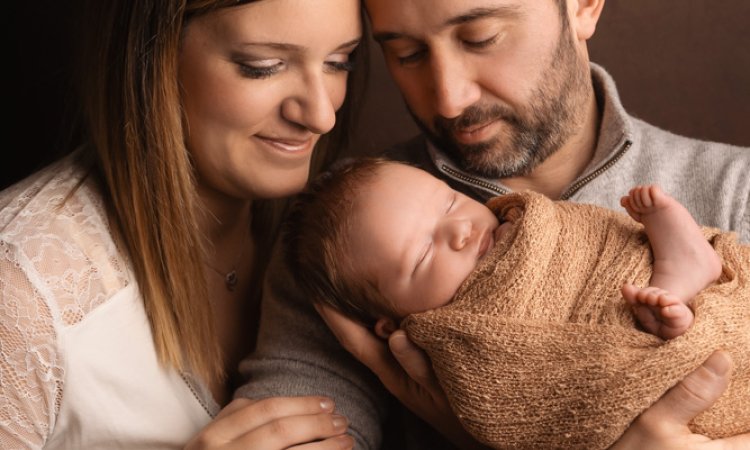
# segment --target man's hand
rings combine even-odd
[[[731,370],[731,360],[728,354],[722,351],[716,351],[703,364],[665,394],[653,405],[636,419],[626,432],[610,450],[640,450],[647,449],[670,450],[741,450],[750,449],[750,433],[729,438],[712,440],[705,436],[692,433],[688,427],[688,423],[699,414],[710,407],[719,397],[727,387]]]
[[[401,329],[393,333],[386,344],[362,326],[330,308],[318,305],[318,311],[344,347],[378,376],[386,388],[406,406],[463,449],[482,448],[461,426],[450,408],[444,393],[437,381],[428,358],[423,351],[411,342]],[[691,420],[714,403],[727,387],[731,370],[731,360],[726,352],[718,351],[713,354],[698,368],[665,394],[653,405],[639,416],[610,450],[750,450],[750,433],[729,438],[712,440],[708,437],[691,432],[688,425]]]
[[[409,340],[404,331],[398,330],[391,334],[387,343],[373,334],[363,326],[329,307],[321,305],[316,305],[317,310],[344,348],[376,374],[384,385],[399,401],[462,449],[482,449],[486,448],[475,441],[464,429],[452,411],[445,395],[435,376],[429,359],[425,353]]]

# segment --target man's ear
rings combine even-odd
[[[585,41],[589,39],[593,36],[606,0],[568,0],[568,12],[571,24],[576,36],[579,41]]]
[[[376,322],[374,326],[374,331],[376,335],[386,340],[390,337],[390,335],[398,329],[395,323],[392,319],[385,317],[380,317]]]

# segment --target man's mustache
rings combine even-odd
[[[512,124],[520,123],[517,117],[509,108],[499,105],[491,105],[486,107],[478,106],[470,106],[459,116],[450,119],[442,117],[436,117],[434,120],[435,129],[442,132],[451,134],[451,133],[491,122],[498,120],[503,120]]]

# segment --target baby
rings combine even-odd
[[[361,159],[341,168],[316,184],[303,198],[291,223],[293,266],[298,269],[301,283],[319,299],[374,327],[377,334],[386,338],[408,314],[426,311],[448,304],[464,281],[498,240],[512,227],[511,222],[496,215],[486,206],[452,189],[444,182],[424,171],[408,165],[379,159]],[[648,287],[639,288],[631,284],[622,285],[622,295],[633,307],[636,316],[645,330],[664,339],[680,336],[694,320],[689,301],[702,289],[717,279],[721,272],[721,261],[690,214],[682,205],[655,186],[637,186],[620,201],[632,218],[643,224],[653,252],[653,273]]]
[[[745,268],[750,265],[750,247],[738,245],[733,234],[698,226],[684,207],[655,186],[637,186],[620,201],[629,215],[590,205],[551,200],[533,192],[513,193],[493,198],[485,206],[450,188],[447,184],[417,168],[380,159],[363,159],[345,164],[316,180],[292,208],[284,235],[287,263],[314,301],[327,303],[371,327],[384,338],[399,326],[429,355],[436,374],[461,424],[481,442],[499,448],[607,449],[639,414],[719,347],[731,352],[735,367],[730,385],[720,401],[690,424],[693,430],[716,438],[750,431],[750,353],[750,283]],[[523,412],[534,404],[534,415]]]

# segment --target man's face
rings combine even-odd
[[[585,106],[590,95],[590,76],[585,52],[579,53],[567,20],[563,20],[556,0],[367,0],[366,4],[376,39],[381,45],[387,65],[417,123],[438,146],[449,153],[466,169],[490,178],[502,178],[527,175],[582,127]]]

